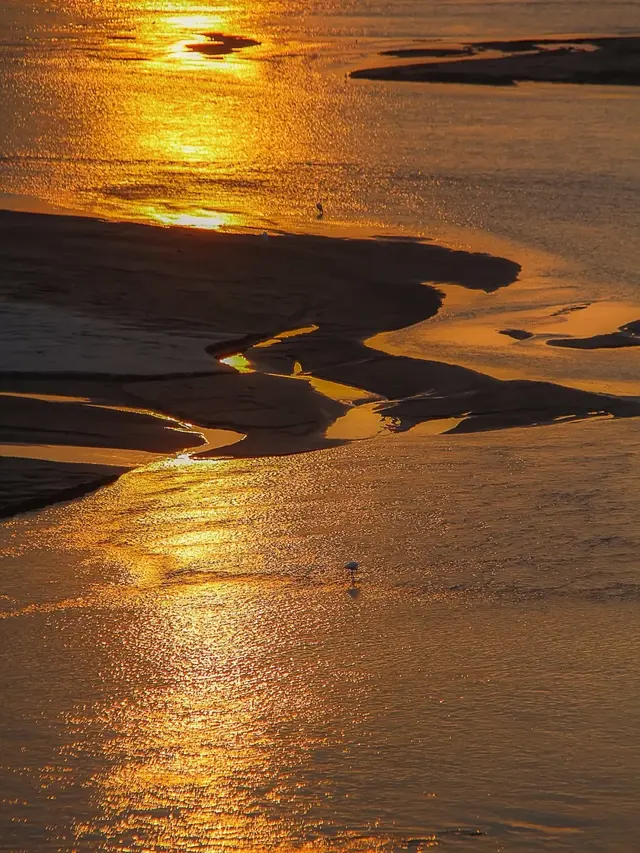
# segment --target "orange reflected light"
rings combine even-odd
[[[194,42],[193,37],[171,44],[167,54],[170,59],[176,60],[194,67],[214,72],[222,72],[246,79],[257,77],[258,67],[255,63],[247,62],[241,58],[239,54],[233,53],[211,56],[193,49]]]
[[[194,48],[197,44],[206,42],[208,33],[226,33],[234,29],[228,18],[220,15],[212,16],[194,14],[172,16],[164,20],[170,26],[166,36],[170,37],[176,32],[182,34],[183,38],[171,44],[168,49],[169,57],[199,68],[206,68],[213,71],[221,71],[230,72],[245,77],[252,76],[255,70],[252,64],[243,62],[238,53],[233,50],[211,56]]]
[[[101,552],[121,565],[128,576],[130,586],[136,590],[164,587],[179,596],[195,582],[199,585],[219,582],[238,573],[259,574],[264,560],[263,534],[254,535],[252,528],[246,524],[247,515],[262,493],[252,469],[237,471],[236,463],[227,459],[205,460],[180,457],[153,463],[124,475],[111,488],[96,496],[90,512],[95,514],[95,523],[77,526],[72,519],[67,530],[69,544],[82,548],[95,541],[98,528]],[[126,512],[118,510],[125,505]]]
[[[158,0],[158,15],[140,17],[135,43],[143,73],[137,86],[124,85],[110,101],[106,113],[87,106],[86,133],[96,148],[108,150],[115,161],[133,164],[129,173],[118,176],[114,193],[95,192],[96,209],[113,217],[210,230],[251,225],[265,221],[264,196],[254,185],[253,173],[256,162],[282,157],[282,149],[291,151],[289,158],[298,162],[305,159],[307,112],[300,119],[300,99],[288,96],[285,102],[272,84],[270,64],[259,60],[271,50],[252,43],[261,39],[261,32],[245,31],[246,16],[240,7],[211,14],[180,14],[188,4]],[[216,32],[231,38],[221,54],[201,52],[193,47],[217,44]],[[228,213],[239,204],[246,214]],[[96,78],[95,86],[104,86],[103,80]]]
[[[255,371],[250,362],[243,354],[239,353],[220,359],[220,362],[232,367],[240,373],[251,373]]]
[[[201,210],[189,212],[163,211],[153,208],[140,209],[148,217],[163,225],[196,228],[208,230],[217,230],[229,225],[238,224],[239,219],[234,214]]]
[[[215,31],[224,29],[228,23],[228,19],[221,15],[186,14],[184,15],[176,15],[168,17],[166,20],[173,28],[180,30],[189,30],[199,32]]]

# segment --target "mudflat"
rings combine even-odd
[[[171,454],[187,449],[207,455],[256,456],[292,453],[331,446],[347,440],[327,432],[337,420],[366,400],[391,431],[405,430],[423,421],[459,419],[458,432],[545,423],[600,414],[622,417],[640,415],[640,403],[632,399],[582,391],[546,382],[503,381],[459,365],[393,355],[370,348],[365,341],[380,332],[403,328],[438,314],[444,297],[438,286],[451,283],[490,293],[515,282],[521,268],[511,259],[447,248],[415,240],[343,239],[315,236],[233,234],[104,222],[83,218],[0,212],[0,257],[4,326],[0,380],[0,434],[6,444],[62,445]],[[52,498],[68,489],[68,465],[62,466],[60,488],[54,488],[51,459],[44,476]],[[209,442],[206,432],[227,429],[235,437],[224,447]],[[13,461],[13,474],[22,463],[32,491],[36,468],[27,459]],[[13,487],[16,507],[24,505],[19,486]]]
[[[457,83],[505,86],[527,81],[538,82],[633,86],[640,85],[640,36],[594,36],[577,38],[550,38],[472,42],[457,46],[437,46],[431,45],[383,52],[382,56],[405,60],[421,58],[428,60],[416,64],[404,63],[357,70],[352,72],[351,77],[375,80],[444,83]]]

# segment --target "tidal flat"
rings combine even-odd
[[[638,267],[640,89],[628,83],[640,26],[636,1],[491,2],[230,0],[224,6],[190,2],[7,0],[0,9],[0,296],[0,853],[426,853],[629,853],[637,836],[639,704],[637,479],[640,382]],[[448,72],[481,69],[507,86],[354,78],[358,69],[428,63]]]

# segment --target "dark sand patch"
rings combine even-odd
[[[126,470],[109,466],[85,465],[56,463],[30,459],[0,457],[0,518],[6,518],[19,513],[39,509],[53,502],[71,500],[95,490],[115,480]]]
[[[640,320],[632,321],[625,324],[620,327],[620,331],[636,336],[640,336]]]
[[[353,71],[351,77],[375,80],[476,84],[481,85],[513,85],[520,81],[631,86],[640,85],[640,36],[604,36],[603,37],[565,38],[478,42],[465,44],[460,48],[470,54],[462,58],[455,58],[429,62],[388,66]],[[434,56],[414,51],[404,51],[404,56]],[[498,56],[483,56],[489,52],[499,52]],[[447,57],[456,56],[448,52]]]
[[[619,333],[613,333],[609,334],[597,335],[587,338],[565,338],[548,340],[547,344],[551,346],[586,350],[623,348],[640,346],[640,338],[636,337],[632,337]]]
[[[507,259],[463,252],[411,241],[342,240],[314,237],[234,235],[103,222],[79,218],[0,212],[0,250],[1,296],[5,300],[82,312],[83,316],[125,324],[127,328],[203,334],[203,348],[211,355],[211,370],[189,374],[179,371],[150,376],[132,367],[129,373],[76,371],[18,370],[0,372],[0,391],[81,396],[109,406],[153,406],[159,412],[210,427],[229,428],[248,435],[234,450],[213,451],[241,455],[264,455],[314,449],[336,443],[325,438],[325,429],[345,412],[343,405],[315,392],[307,383],[275,376],[241,375],[214,360],[290,329],[320,325],[330,336],[362,339],[383,330],[402,327],[437,313],[443,296],[434,288],[420,284],[454,281],[490,292],[516,280],[520,267]],[[79,404],[15,399],[0,406],[0,430],[5,441],[125,448],[170,453],[195,446],[194,435],[167,430],[163,422],[148,415],[95,409]]]
[[[380,56],[389,56],[397,58],[447,58],[473,55],[473,48],[469,46],[465,47],[444,47],[418,48],[396,49],[381,52]]]
[[[584,338],[561,338],[548,340],[547,344],[551,346],[587,350],[621,348],[640,346],[640,321],[633,321],[620,327],[618,331],[612,333],[596,335]]]
[[[197,447],[205,444],[205,440],[196,434],[179,429],[175,421],[166,421],[143,413],[116,410],[74,402],[53,402],[25,397],[1,396],[0,401],[0,444],[17,443],[49,444],[139,450],[167,454],[178,452],[187,447]]]
[[[498,330],[498,333],[512,338],[519,341],[526,340],[535,337],[533,333],[524,330],[518,329],[506,329],[502,330]]]
[[[640,402],[608,395],[591,393],[550,383],[524,380],[499,380],[458,365],[391,355],[370,349],[360,342],[334,339],[319,334],[285,341],[266,350],[254,349],[246,353],[252,362],[266,370],[285,367],[298,361],[304,370],[320,378],[364,389],[383,398],[377,410],[395,421],[395,430],[406,430],[422,422],[435,419],[466,418],[453,432],[463,432],[550,423],[562,417],[580,417],[604,413],[619,417],[640,416]]]
[[[417,241],[346,240],[311,236],[271,235],[267,241],[255,236],[101,222],[87,219],[0,212],[0,277],[3,299],[80,311],[85,315],[144,329],[198,331],[211,358],[211,371],[148,376],[133,369],[126,375],[76,372],[42,375],[35,371],[0,373],[0,389],[55,394],[75,393],[114,406],[142,407],[209,428],[232,429],[247,436],[238,444],[212,451],[210,455],[259,456],[315,449],[342,442],[326,438],[325,432],[347,409],[346,404],[317,392],[294,372],[363,390],[380,398],[379,409],[400,431],[426,420],[465,417],[458,431],[551,422],[560,417],[581,417],[602,412],[621,417],[640,415],[640,403],[540,382],[501,381],[453,364],[397,357],[368,348],[363,341],[381,332],[402,328],[436,315],[444,298],[437,285],[451,282],[490,293],[517,280],[519,266],[508,259],[453,250]],[[194,446],[194,435],[165,430],[162,422],[150,415],[31,400],[0,408],[0,432],[6,439],[44,444],[67,441],[74,444],[173,452]],[[244,351],[257,372],[240,374],[214,359]],[[316,331],[280,339],[268,346],[256,345],[289,330],[311,327]]]
[[[590,303],[586,303],[584,304],[580,304],[567,306],[557,310],[558,311],[553,312],[551,316],[563,316],[568,315],[574,312],[584,310],[589,307]]]
[[[345,406],[314,391],[308,383],[299,380],[258,373],[231,373],[187,380],[135,383],[127,386],[127,390],[148,405],[160,410],[170,407],[171,412],[178,417],[205,425],[225,428],[246,434],[246,438],[236,445],[202,454],[213,456],[226,455],[243,456],[274,455],[324,447],[336,442],[327,442],[323,432],[346,411]]]
[[[586,392],[550,383],[521,380],[501,381],[494,385],[447,397],[427,397],[401,401],[390,409],[389,414],[400,419],[400,428],[404,429],[433,418],[463,417],[462,422],[450,430],[448,434],[477,432],[487,430],[550,424],[561,419],[573,419],[605,415],[617,417],[631,417],[640,415],[640,405],[637,401]]]
[[[216,57],[222,57],[243,49],[260,46],[260,42],[253,39],[241,36],[229,35],[219,32],[211,32],[203,34],[207,41],[200,43],[195,43],[187,45],[187,49],[207,56]]]
[[[354,240],[307,236],[274,235],[266,242],[253,235],[237,235],[176,228],[168,229],[128,223],[109,223],[88,219],[0,211],[0,251],[1,295],[5,299],[66,307],[99,317],[171,331],[196,329],[232,339],[252,335],[268,338],[282,330],[315,324],[327,330],[360,337],[408,325],[436,313],[442,298],[436,290],[421,284],[457,283],[467,287],[492,292],[515,281],[521,267],[512,261],[484,254],[458,251],[419,242]]]

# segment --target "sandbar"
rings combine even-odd
[[[424,58],[432,61],[411,64],[406,63],[354,70],[350,77],[372,80],[510,86],[520,82],[535,82],[629,86],[640,86],[640,36],[625,36],[607,36],[550,38],[472,42],[459,46],[426,46],[386,52],[380,55],[401,58]]]
[[[188,50],[212,57],[220,57],[228,55],[237,51],[251,47],[260,46],[260,42],[248,37],[225,34],[221,32],[209,32],[203,34],[207,41],[189,44],[186,46]]]
[[[640,321],[633,321],[623,325],[615,332],[580,338],[576,337],[571,338],[567,337],[548,340],[548,345],[559,347],[590,350],[597,349],[610,349],[640,346]]]
[[[598,414],[625,417],[640,415],[640,402],[541,382],[502,381],[458,365],[392,355],[372,349],[364,342],[379,333],[403,328],[438,314],[445,296],[440,288],[452,282],[490,294],[517,281],[520,265],[507,258],[447,248],[418,240],[342,239],[321,236],[236,234],[98,221],[91,219],[0,211],[0,296],[6,305],[34,306],[37,318],[52,313],[84,318],[76,325],[82,346],[59,319],[45,329],[26,325],[34,347],[23,369],[0,370],[0,437],[9,442],[115,448],[174,454],[186,449],[209,456],[266,456],[322,449],[348,440],[330,428],[356,405],[366,404],[391,433],[431,420],[453,425],[458,432],[540,424]],[[114,329],[113,370],[109,370],[110,351],[100,336],[100,360],[77,358],[83,346],[92,351],[91,318],[99,329]],[[49,491],[53,501],[68,488],[67,465],[60,463],[61,480],[53,484],[54,463],[42,463],[43,483],[38,500]],[[17,460],[32,479],[23,496],[14,485],[16,507],[31,499],[38,460]],[[197,430],[228,429],[232,438],[226,447],[211,446]],[[58,341],[57,370],[46,364]],[[118,344],[121,328],[127,328],[126,353]],[[11,341],[7,335],[0,343],[0,357]],[[92,472],[78,487],[97,481]],[[171,353],[182,369],[171,371]],[[70,362],[63,357],[66,347],[75,354]],[[202,345],[203,363],[192,347]],[[237,353],[244,372],[233,367]]]

